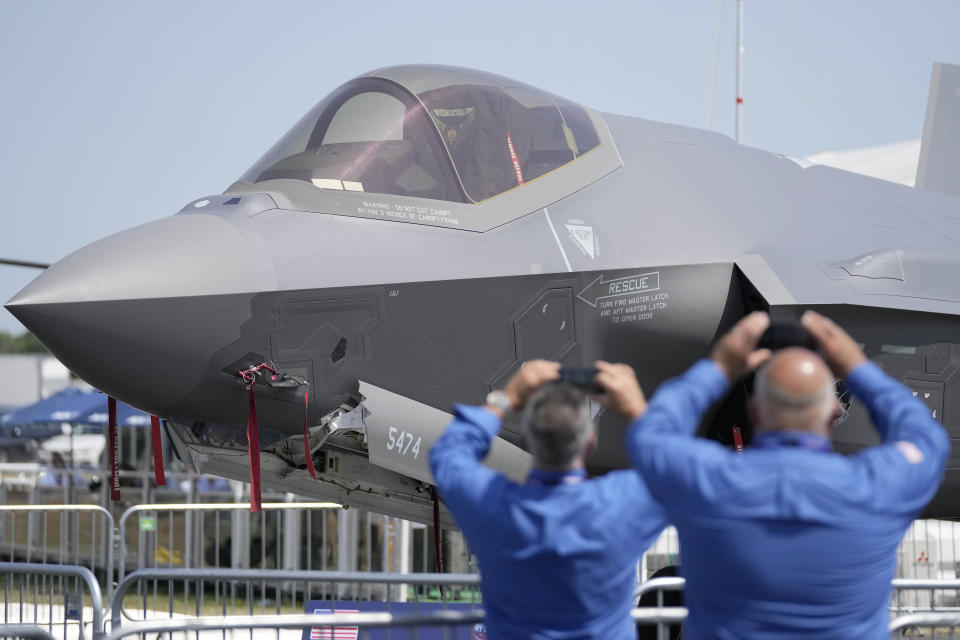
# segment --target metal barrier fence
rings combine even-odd
[[[943,637],[942,631],[945,627],[950,629],[950,637],[954,636],[955,629],[960,626],[960,613],[938,612],[929,612],[925,613],[914,613],[898,617],[891,621],[889,628],[890,633],[905,632],[910,629],[919,628],[921,632],[917,635],[925,635],[921,630],[928,627],[931,636]],[[937,633],[937,629],[942,630]]]
[[[685,585],[685,579],[681,577],[662,577],[648,580],[638,585],[634,593],[634,599],[638,599],[645,594],[654,591],[660,592],[665,591],[682,591]]]
[[[378,571],[410,573],[415,567],[425,574],[437,565],[429,527],[389,517],[342,507],[331,502],[288,502],[264,503],[262,512],[250,514],[248,503],[149,504],[130,507],[119,518],[117,575],[120,580],[131,570],[146,568],[209,568],[303,570]],[[461,535],[445,532],[445,554],[448,566],[455,571],[469,568]]]
[[[957,606],[957,595],[960,591],[960,579],[945,580],[927,579],[899,579],[891,581],[894,592],[890,607],[891,614],[895,617],[890,626],[891,632],[915,628],[929,628],[930,634],[945,637],[942,629],[935,634],[935,628],[950,627],[949,637],[960,637],[953,627],[960,627],[960,606]],[[634,595],[638,599],[646,593],[657,592],[657,603],[655,611],[665,611],[670,608],[663,606],[662,594],[666,591],[682,591],[685,585],[685,578],[677,577],[654,578],[638,585]],[[904,604],[904,592],[917,592],[917,598],[907,598],[910,604]]]
[[[633,609],[631,613],[634,619],[638,624],[656,624],[655,633],[657,640],[665,640],[671,636],[667,625],[681,623],[686,619],[687,612],[686,608],[677,606],[665,606],[664,599],[664,592],[683,591],[685,580],[679,577],[661,577],[647,580],[637,585],[634,594],[634,601],[638,601],[638,605],[643,605],[643,597],[654,592],[656,596],[655,606],[639,606]],[[641,632],[641,638],[649,637],[650,634]]]
[[[121,514],[116,528],[110,510],[97,505],[72,504],[0,505],[0,561],[87,565],[98,577],[108,598],[112,595],[113,581],[138,568],[254,568],[292,570],[377,570],[408,573],[416,567],[425,573],[436,564],[431,532],[428,527],[362,511],[344,509],[330,502],[264,502],[262,512],[250,514],[247,502],[133,505]],[[447,533],[445,547],[449,567],[469,567],[460,535]],[[378,597],[368,589],[366,599]]]
[[[118,640],[132,635],[165,637],[169,640],[176,638],[199,638],[202,632],[215,632],[217,638],[226,637],[227,631],[260,629],[269,631],[266,635],[256,636],[251,631],[249,637],[254,639],[280,637],[280,629],[294,630],[295,634],[287,634],[288,638],[300,638],[304,628],[311,628],[310,638],[335,638],[358,637],[357,631],[374,627],[405,628],[409,631],[402,637],[413,639],[419,638],[420,627],[440,626],[445,630],[444,637],[454,638],[453,629],[482,622],[484,613],[481,609],[462,611],[436,611],[417,613],[396,614],[389,612],[369,612],[297,615],[244,616],[227,619],[220,617],[204,617],[182,620],[162,620],[138,623],[113,629],[106,640]]]
[[[125,532],[124,544],[132,552],[128,558],[114,558],[115,568],[123,572],[150,566],[160,566],[315,569],[409,571],[414,570],[426,572],[436,569],[430,526],[352,509],[326,518],[319,514],[289,513],[276,522],[274,513],[245,516],[234,511],[218,515],[209,510],[202,515],[171,514],[163,508],[153,520],[156,529],[144,536],[144,550],[131,520]],[[86,468],[68,469],[32,463],[0,463],[0,505],[48,505],[63,504],[100,506],[119,520],[122,510],[132,505],[192,503],[223,504],[246,502],[247,484],[204,475],[167,470],[167,486],[156,487],[152,470],[120,470],[121,502],[110,502],[106,469]],[[444,531],[445,560],[448,567],[461,572],[469,570],[469,558],[462,538],[458,532]],[[295,502],[293,495],[264,491],[264,502]],[[66,551],[61,555],[52,552],[44,562],[74,563],[78,559]],[[104,559],[91,559],[90,566],[102,572]],[[206,526],[207,539],[201,541],[197,535],[198,527]],[[184,548],[186,532],[190,530],[191,554]],[[168,541],[171,516],[176,540]],[[49,527],[57,528],[56,516],[50,515]],[[232,550],[234,538],[244,543],[235,545],[243,554]],[[402,557],[396,552],[401,548],[410,552]],[[9,559],[9,553],[3,555],[0,543],[0,559]],[[192,528],[184,527],[187,520],[191,521]],[[296,549],[298,539],[303,548]],[[213,536],[219,526],[219,537]]]
[[[345,600],[371,600],[366,594],[386,595],[385,604],[387,610],[397,603],[434,601],[443,606],[456,602],[480,606],[479,576],[475,574],[408,574],[373,572],[353,572],[209,569],[144,569],[129,574],[117,586],[110,608],[110,618],[112,629],[122,625],[124,620],[141,621],[152,618],[171,618],[177,615],[201,615],[211,613],[227,616],[291,612],[301,613],[309,601],[333,602]],[[433,598],[423,587],[435,587],[446,592],[444,598]],[[180,583],[182,598],[171,595],[176,591],[174,583]],[[135,616],[128,606],[134,602],[141,617]],[[383,587],[382,594],[371,587],[379,587]],[[183,610],[176,608],[182,602]]]
[[[187,638],[188,631],[198,640],[201,632],[234,630],[271,629],[279,640],[279,629],[314,628],[311,638],[335,637],[324,633],[334,626],[356,629],[378,627],[410,629],[406,637],[419,638],[420,626],[441,626],[447,638],[454,628],[484,621],[477,588],[481,579],[476,574],[407,574],[372,572],[274,571],[267,570],[147,569],[129,574],[118,584],[110,606],[110,640],[132,635],[157,634]],[[55,639],[54,627],[62,627],[62,640],[74,637],[85,640],[87,623],[93,640],[104,640],[103,600],[94,574],[85,567],[30,563],[0,562],[0,575],[4,575],[4,614],[0,637]],[[432,605],[440,609],[391,611],[403,605],[393,598],[379,605],[386,611],[359,611],[344,612],[341,597],[359,597],[363,585],[384,585],[387,593],[393,586],[403,590],[415,585],[433,585],[450,589],[461,586],[470,597],[466,604],[454,592],[439,602],[423,601],[423,608]],[[142,607],[143,618],[133,615],[126,604],[134,589],[149,581],[193,585],[192,610],[182,613]],[[890,633],[901,633],[911,629],[928,629],[931,636],[952,638],[960,627],[960,609],[948,608],[899,615],[890,621]],[[657,637],[665,637],[665,625],[684,622],[688,612],[685,607],[664,607],[661,600],[656,607],[633,608],[630,615],[637,624],[657,624]],[[960,580],[897,580],[892,585],[896,594],[913,590],[930,592],[931,607],[937,607],[935,592],[960,590]],[[247,615],[236,615],[236,608],[227,609],[225,597],[206,604],[202,595],[210,591],[223,594],[235,589],[246,590]],[[683,589],[683,578],[659,578],[638,585],[635,596]],[[249,594],[260,584],[262,613],[267,610],[266,584],[273,584],[275,613],[255,615]],[[311,604],[336,613],[307,615],[299,614],[311,599]],[[352,589],[330,588],[328,599],[316,599],[318,583]],[[290,608],[282,605],[283,585],[294,594]],[[421,607],[417,589],[411,589],[412,606]],[[450,609],[458,599],[469,608]],[[87,588],[89,607],[85,606],[82,587]],[[57,615],[59,599],[62,596],[63,615]],[[282,609],[298,611],[293,615],[282,615]],[[212,609],[215,617],[203,616]],[[901,613],[893,604],[890,611]],[[299,631],[288,637],[300,637]]]
[[[958,594],[960,594],[960,579],[945,580],[933,579],[893,579],[894,596],[891,603],[891,610],[897,615],[919,611],[960,611],[958,604]]]
[[[356,631],[376,627],[405,628],[409,631],[402,637],[416,639],[420,638],[420,627],[431,627],[440,626],[444,628],[444,637],[454,637],[451,631],[469,625],[482,624],[485,615],[482,609],[445,610],[417,613],[366,612],[305,615],[240,616],[227,619],[219,617],[204,617],[189,619],[141,622],[113,629],[106,640],[115,640],[134,635],[142,637],[148,634],[170,639],[196,637],[203,632],[217,632],[216,637],[225,637],[227,631],[242,629],[263,629],[272,632],[265,637],[280,637],[279,629],[291,629],[296,631],[292,638],[300,638],[304,628],[311,628],[310,638],[325,638],[358,637]],[[687,610],[681,606],[654,611],[635,609],[630,614],[635,622],[668,624],[681,622],[687,617]]]
[[[75,621],[79,639],[84,640],[85,611],[83,586],[87,590],[92,628],[92,637],[97,638],[103,633],[103,601],[99,584],[91,571],[85,567],[34,563],[2,562],[0,568],[4,583],[3,624],[46,626],[48,633],[52,634],[54,625],[63,627],[63,640],[68,640],[68,631]],[[60,603],[54,601],[58,598],[62,598]]]
[[[39,627],[27,625],[0,625],[0,638],[6,638],[40,640],[56,640],[52,634],[48,631]]]
[[[258,564],[262,567],[297,569],[304,552],[308,564],[313,558],[313,518],[308,514],[305,527],[300,527],[301,511],[325,511],[342,509],[341,505],[325,502],[282,502],[263,504],[261,513],[251,515],[249,503],[140,504],[129,508],[119,518],[119,549],[118,576],[121,580],[129,568],[169,567],[252,567]],[[327,545],[327,518],[320,518],[320,547]],[[134,532],[128,525],[135,519],[137,527]],[[133,547],[132,556],[127,553],[128,547]]]
[[[110,512],[100,506],[63,504],[43,505],[0,505],[0,561],[58,565],[79,565],[88,566],[101,577],[109,592],[112,581],[110,575],[113,564],[113,541],[114,523]]]
[[[265,503],[263,512],[250,514],[246,502],[229,502],[244,494],[242,483],[202,488],[197,483],[212,482],[195,474],[169,472],[169,487],[154,487],[151,471],[121,471],[122,495],[127,502],[149,498],[155,502],[130,507],[121,514],[116,528],[111,513],[120,510],[107,501],[105,486],[84,488],[77,471],[41,467],[35,464],[0,464],[0,561],[40,563],[46,565],[85,564],[93,571],[111,602],[114,579],[122,579],[129,571],[145,568],[192,569],[253,568],[285,572],[286,580],[261,578],[217,584],[212,579],[195,583],[167,578],[138,583],[129,596],[141,610],[170,615],[200,615],[214,607],[218,613],[303,611],[304,587],[289,579],[290,571],[321,569],[408,572],[415,567],[426,573],[433,562],[430,530],[424,526],[357,510],[344,510],[332,503],[283,502]],[[922,579],[896,579],[890,609],[894,616],[929,612],[951,614],[960,612],[960,579],[938,579],[960,573],[960,523],[916,521],[898,548],[898,574]],[[319,582],[320,598],[347,596],[364,600],[429,599],[438,589],[407,580],[403,592],[386,584],[362,580],[351,585]],[[63,578],[38,578],[7,580],[5,611],[9,610],[11,589],[48,594],[45,611],[53,608],[53,598],[66,597]],[[655,611],[665,611],[663,592],[682,589],[682,577],[650,580],[638,586],[637,598],[654,589],[657,594]],[[664,564],[676,562],[676,540],[664,538],[661,550],[652,548],[640,576]],[[63,501],[69,495],[106,504],[1,504],[16,500]],[[163,500],[194,500],[198,497],[225,502],[175,504]],[[461,567],[469,567],[461,539],[453,537],[460,545]],[[57,580],[53,593],[46,581]],[[21,599],[13,603],[18,608],[27,601]]]

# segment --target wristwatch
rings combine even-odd
[[[505,413],[510,411],[512,408],[512,399],[504,390],[494,390],[487,394],[485,401],[485,405],[499,409]]]

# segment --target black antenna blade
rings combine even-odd
[[[39,269],[47,269],[50,265],[46,263],[19,260],[3,258],[0,258],[0,265],[16,266]]]

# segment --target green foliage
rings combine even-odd
[[[33,353],[44,354],[48,352],[35,336],[28,332],[20,335],[13,335],[7,332],[0,331],[0,354],[10,354]]]

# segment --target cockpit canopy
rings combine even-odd
[[[451,67],[405,66],[378,70],[342,85],[312,109],[240,179],[250,184],[279,179],[291,179],[312,183],[316,188],[388,194],[475,204],[521,186],[567,164],[601,145],[595,124],[584,108],[559,97],[498,76]]]

